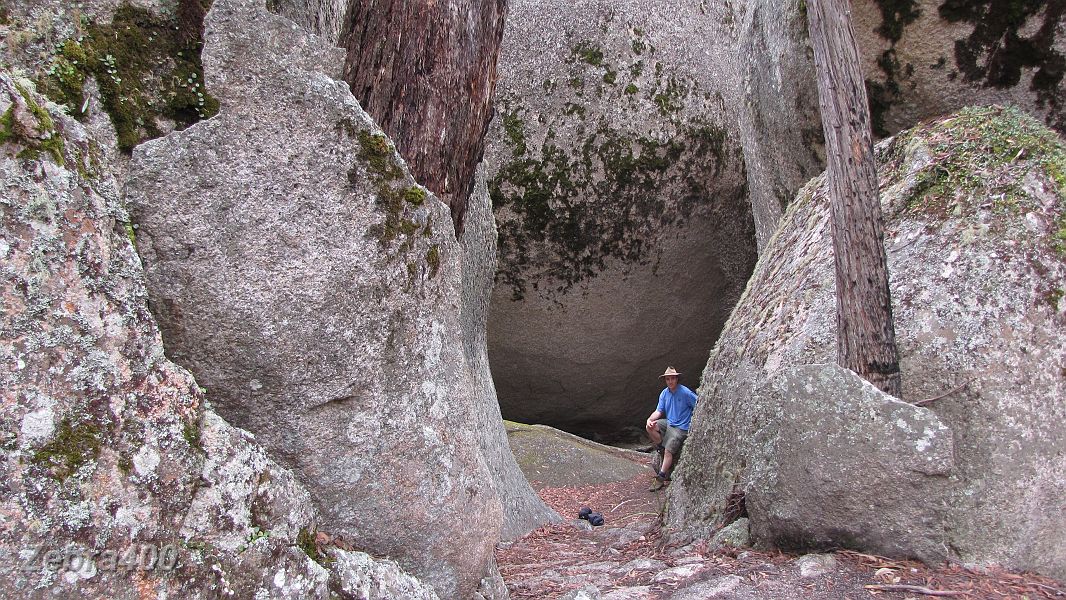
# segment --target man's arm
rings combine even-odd
[[[650,415],[646,423],[646,427],[650,429],[655,426],[655,424],[659,419],[663,417],[663,413],[657,409]]]

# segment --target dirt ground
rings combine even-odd
[[[649,456],[625,451],[618,453],[562,436],[545,434],[535,439],[510,436],[516,456],[536,445],[535,455],[560,459],[526,460],[522,467],[545,502],[570,521],[539,528],[520,539],[497,546],[496,560],[513,599],[627,600],[646,599],[693,600],[707,598],[738,599],[917,599],[939,597],[974,599],[996,598],[1066,600],[1066,586],[1048,578],[993,569],[975,570],[949,564],[933,567],[914,562],[869,555],[847,550],[807,556],[732,547],[710,548],[707,539],[685,545],[667,541],[660,524],[665,492],[648,492],[652,477]],[[575,518],[584,505],[603,515],[604,525],[597,528]],[[553,455],[552,443],[561,443],[565,450]]]

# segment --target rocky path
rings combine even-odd
[[[546,486],[536,479],[532,483],[546,503],[571,521],[543,527],[513,542],[499,544],[495,553],[499,567],[513,599],[620,600],[654,599],[691,600],[709,598],[734,599],[842,599],[1001,598],[1066,600],[1062,585],[1050,579],[995,570],[975,571],[951,564],[934,570],[919,563],[841,551],[828,554],[795,555],[761,552],[744,546],[742,526],[723,530],[714,540],[684,544],[667,539],[659,523],[665,494],[648,492],[652,472],[648,469],[624,479],[605,482],[598,475],[590,485]],[[604,526],[594,527],[575,517],[583,505],[604,514]],[[544,475],[548,459],[525,466]],[[630,453],[624,460],[647,465],[647,459]]]

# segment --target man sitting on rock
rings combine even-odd
[[[661,466],[649,491],[656,491],[663,488],[670,479],[670,474],[677,456],[688,433],[692,412],[697,400],[696,394],[686,386],[678,384],[680,374],[671,366],[659,377],[665,379],[667,387],[660,393],[657,408],[647,419],[646,429],[658,452],[662,453]]]

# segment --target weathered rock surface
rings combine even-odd
[[[895,4],[871,0],[854,3],[855,30],[862,52],[871,100],[873,124],[879,135],[889,135],[931,116],[941,115],[970,104],[1012,103],[1061,133],[1066,131],[1066,108],[1061,100],[1066,92],[1066,38],[1062,35],[1066,6],[1060,3],[1026,2],[1013,4],[1009,8],[991,0],[909,0]]]
[[[641,473],[649,473],[649,458],[647,454],[600,444],[579,437],[547,426],[507,422],[507,438],[512,452],[526,478],[539,490],[544,487],[565,487],[579,482],[583,485],[593,485],[626,480]]]
[[[800,187],[824,168],[824,145],[812,49],[807,34],[807,19],[804,0],[769,1],[750,0],[731,4],[736,9],[736,18],[721,22],[721,35],[736,40],[734,55],[726,54],[719,58],[733,74],[734,85],[724,87],[723,92],[736,110],[736,135],[742,146],[758,247],[761,253],[775,230],[783,212]]]
[[[207,407],[204,394],[188,372],[166,359],[156,324],[148,310],[143,272],[134,250],[128,217],[119,200],[111,162],[82,126],[35,93],[31,84],[0,72],[0,182],[0,267],[4,276],[0,294],[0,419],[3,425],[3,489],[0,510],[5,516],[0,531],[0,595],[9,598],[80,597],[139,598],[146,596],[193,598],[243,597],[282,598],[329,598],[329,571],[313,561],[297,543],[315,531],[318,519],[307,491],[290,472],[269,458],[248,433],[232,427]],[[338,574],[338,580],[348,587],[363,585],[364,574]],[[378,587],[399,592],[405,589],[387,582]],[[371,574],[382,566],[363,560]]]
[[[707,58],[725,50],[723,40],[709,34],[724,10],[721,6],[641,1],[574,3],[535,1],[512,2],[500,54],[496,118],[490,128],[485,160],[490,179],[489,187],[499,228],[500,261],[489,324],[489,349],[503,416],[524,422],[544,423],[587,435],[616,433],[621,427],[636,426],[652,411],[662,382],[656,378],[669,363],[690,375],[691,386],[754,261],[754,242],[740,148],[727,134],[727,105],[718,91],[728,75]]]
[[[742,517],[718,530],[711,539],[710,543],[710,547],[715,549],[726,546],[731,546],[735,548],[739,548],[750,546],[750,522],[748,518]]]
[[[301,25],[308,31],[313,32],[324,40],[329,46],[340,46],[343,21],[351,0],[272,0],[267,8]]]
[[[853,23],[870,97],[874,132],[878,137],[893,134],[924,119],[949,113],[969,104],[1008,103],[1021,107],[1060,132],[1066,131],[1066,112],[1061,99],[1066,96],[1066,36],[1062,35],[1064,8],[1060,3],[1027,2],[1006,6],[989,0],[962,1],[910,0],[899,2],[860,0],[851,3]],[[735,50],[710,59],[724,63],[717,68],[734,72],[737,84],[721,88],[728,102],[739,109],[739,136],[744,153],[760,251],[765,247],[783,210],[803,183],[822,169],[821,130],[813,57],[807,32],[804,1],[745,0],[724,3],[735,17],[718,21],[717,37],[734,41],[729,46]]]
[[[910,409],[939,438],[933,417],[951,432],[955,461],[939,489],[924,497],[920,521],[878,522],[888,514],[904,517],[900,504],[915,491],[891,486],[869,491],[866,519],[885,530],[913,528],[934,537],[943,532],[944,554],[970,562],[993,563],[1063,577],[1066,573],[1066,545],[1058,534],[1066,525],[1061,499],[1066,491],[1066,435],[1059,424],[1066,418],[1066,383],[1061,366],[1066,363],[1066,263],[1063,238],[1066,153],[1060,138],[1016,111],[994,108],[968,110],[901,135],[878,147],[896,335],[901,353],[905,401],[940,397],[923,409]],[[778,389],[793,389],[788,411],[766,390],[798,365],[833,362],[835,355],[834,287],[824,178],[816,178],[802,191],[766,250],[707,365],[686,453],[669,492],[672,527],[712,528],[733,488],[752,491],[803,477],[832,475],[832,488],[792,489],[814,495],[829,489],[866,485],[921,455],[900,446],[898,458],[869,466],[867,472],[852,472],[831,444],[864,424],[844,417],[866,406],[890,408],[891,402],[848,403],[845,389],[835,403],[820,402],[801,410],[795,387],[779,382]],[[766,499],[761,511],[749,505],[754,542],[781,541],[777,536],[788,530],[798,545],[826,540],[804,539],[806,522],[822,527],[817,514],[834,506],[810,504],[806,516],[793,511],[786,529],[775,518],[773,501]],[[784,448],[805,449],[803,473],[776,466]],[[842,522],[834,544],[862,546]],[[923,555],[933,538],[894,553]],[[930,475],[920,462],[911,462],[917,485]],[[869,421],[872,435],[886,422],[884,414]],[[925,452],[947,452],[933,438]],[[939,459],[932,463],[934,474],[949,465]],[[800,439],[805,429],[811,430],[812,440]]]
[[[336,591],[341,598],[357,600],[391,600],[395,598],[402,598],[412,600],[437,600],[438,596],[431,587],[419,581],[405,572],[394,561],[378,560],[364,553],[333,550],[330,555],[335,561],[330,565]]]
[[[477,443],[488,379],[473,379],[463,336],[476,326],[478,286],[463,297],[463,251],[452,233],[447,208],[413,181],[400,157],[337,78],[341,53],[266,8],[262,0],[216,0],[207,18],[203,56],[207,86],[222,102],[219,116],[136,148],[127,192],[139,229],[139,248],[148,276],[150,297],[172,359],[188,367],[217,400],[218,413],[251,431],[307,488],[329,531],[352,541],[357,550],[390,558],[433,587],[441,597],[470,597],[492,569],[491,554],[504,520],[496,487],[507,480],[491,473]],[[538,508],[518,490],[508,491],[509,510]],[[507,517],[512,533],[546,515]]]
[[[468,202],[462,244],[462,306],[463,344],[477,422],[475,438],[492,476],[492,481],[503,508],[502,540],[514,539],[545,523],[562,520],[560,516],[546,506],[533,490],[511,447],[510,433],[504,426],[489,364],[486,336],[489,305],[496,267],[496,228],[488,197],[483,169],[479,169],[475,179],[475,188]]]

